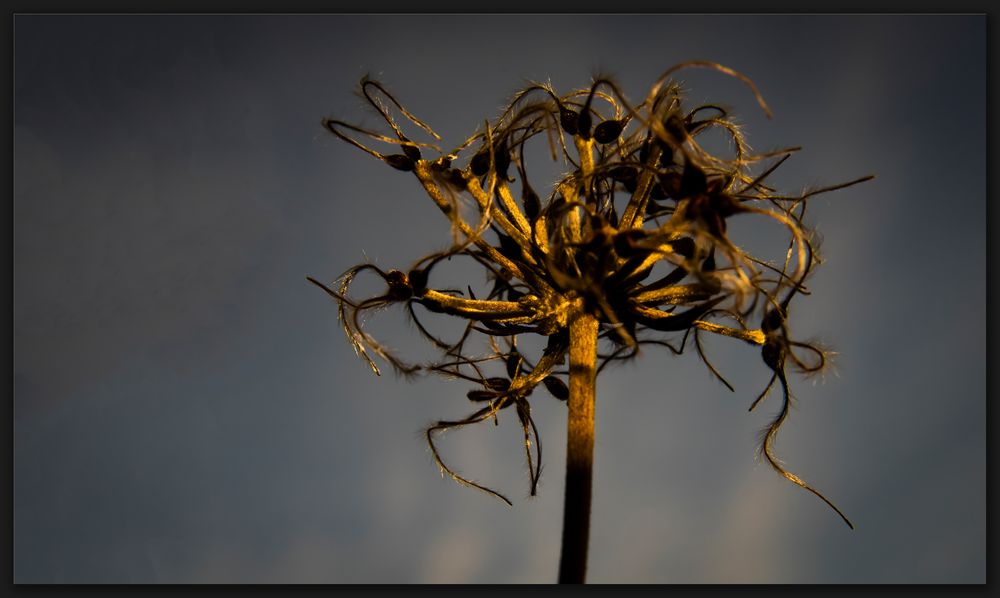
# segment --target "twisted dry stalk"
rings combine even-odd
[[[767,177],[799,147],[751,155],[741,131],[724,109],[712,103],[685,110],[681,88],[670,78],[679,68],[711,68],[744,81],[769,117],[765,102],[748,78],[719,64],[691,61],[665,71],[640,105],[630,105],[612,79],[598,76],[590,87],[559,96],[548,84],[533,84],[516,94],[501,116],[446,154],[432,142],[416,142],[407,137],[393,116],[395,111],[439,142],[438,134],[406,110],[379,82],[363,78],[360,92],[393,131],[390,136],[333,119],[323,120],[329,132],[396,169],[411,173],[452,226],[451,247],[420,259],[406,272],[361,263],[338,277],[336,289],[309,277],[336,301],[342,326],[356,352],[379,374],[376,355],[406,377],[429,371],[478,385],[465,396],[480,407],[463,419],[435,422],[425,432],[432,456],[442,472],[458,482],[512,503],[503,495],[446,466],[434,441],[439,433],[491,420],[512,405],[522,428],[532,496],[536,491],[541,469],[541,445],[528,399],[539,385],[568,405],[566,488],[560,582],[581,583],[585,580],[593,469],[595,380],[605,366],[637,356],[641,346],[663,346],[680,355],[692,334],[698,354],[713,375],[734,390],[709,361],[698,337],[705,332],[742,340],[759,348],[773,379],[749,408],[757,407],[777,380],[783,389],[781,408],[764,433],[760,449],[767,463],[783,477],[822,498],[851,526],[850,521],[827,498],[783,466],[772,450],[778,430],[786,420],[791,397],[785,372],[788,365],[808,374],[821,370],[827,361],[821,348],[791,339],[786,318],[792,297],[809,294],[804,284],[818,258],[804,217],[807,198],[872,178],[789,195],[778,194],[766,184]],[[404,304],[420,334],[442,355],[438,361],[414,365],[401,359],[364,331],[362,314],[394,304]],[[788,251],[777,263],[746,253],[727,233],[728,218],[750,214],[777,222],[788,232]],[[458,256],[472,258],[494,284],[486,298],[431,286],[431,273],[439,263]],[[528,179],[524,147],[534,137],[546,139],[551,155],[569,167],[544,202]],[[349,297],[351,283],[362,273],[374,273],[386,283],[385,293],[360,301]],[[439,314],[466,320],[465,332],[452,341],[437,335],[424,319]],[[696,139],[710,129],[729,135],[734,155],[722,158],[705,150]],[[516,339],[528,334],[548,337],[545,349],[535,358],[522,352]],[[365,138],[399,148],[401,153],[381,153],[356,139]],[[487,354],[475,353],[473,337],[488,341]],[[422,157],[428,148],[440,152],[434,161]],[[754,167],[773,158],[776,162],[754,174]],[[474,148],[465,167],[454,164]],[[758,317],[760,328],[749,328],[745,322]],[[465,219],[470,205],[479,215]]]

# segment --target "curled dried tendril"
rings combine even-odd
[[[591,86],[560,95],[547,83],[533,83],[513,96],[501,115],[446,154],[431,142],[413,142],[396,120],[403,119],[439,142],[441,137],[413,115],[379,82],[363,78],[360,92],[392,130],[385,134],[329,118],[322,123],[330,132],[395,169],[411,173],[452,226],[451,246],[417,261],[407,270],[383,270],[367,262],[349,269],[330,286],[309,277],[337,302],[340,322],[355,351],[379,375],[378,357],[404,376],[429,371],[473,384],[466,396],[477,408],[463,419],[436,422],[425,431],[432,456],[444,475],[510,503],[505,496],[452,470],[441,457],[434,438],[442,432],[492,420],[497,424],[500,412],[512,407],[521,426],[532,496],[536,493],[541,470],[541,444],[529,401],[539,384],[558,401],[569,397],[564,366],[569,348],[569,313],[580,303],[600,322],[599,372],[610,364],[634,358],[643,346],[663,346],[679,356],[693,334],[696,351],[713,376],[733,390],[707,356],[700,338],[705,333],[730,337],[758,347],[773,378],[749,408],[756,408],[778,381],[782,389],[781,409],[764,431],[759,454],[783,477],[820,497],[853,528],[846,516],[823,495],[784,467],[773,451],[777,433],[788,416],[791,397],[786,376],[788,365],[808,374],[826,365],[823,348],[790,337],[787,316],[792,297],[809,294],[804,282],[818,260],[811,231],[803,222],[808,198],[865,181],[868,177],[795,195],[779,194],[767,184],[768,178],[798,147],[754,154],[727,110],[714,104],[686,107],[681,87],[670,77],[681,68],[710,68],[745,82],[767,116],[771,115],[760,93],[746,76],[712,62],[690,62],[674,66],[657,79],[643,102],[633,106],[611,77],[596,77]],[[363,330],[365,313],[393,305],[404,305],[418,332],[441,356],[431,363],[409,364]],[[788,252],[773,261],[747,253],[728,234],[727,221],[735,216],[771,219],[788,235]],[[493,288],[481,299],[471,292],[433,288],[431,277],[437,265],[460,255],[480,265]],[[537,137],[545,141],[551,156],[569,169],[548,188],[528,182],[525,147]],[[386,285],[382,294],[362,300],[350,298],[350,286],[361,273],[379,276]],[[465,327],[457,339],[443,339],[425,323],[430,313],[463,319]],[[713,155],[699,143],[700,135],[719,130],[731,141],[732,156]],[[533,361],[516,342],[526,334],[547,337],[546,346]],[[487,353],[477,353],[469,340],[486,339]],[[437,158],[425,158],[424,150],[435,150]]]

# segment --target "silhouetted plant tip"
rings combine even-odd
[[[488,421],[498,424],[503,410],[515,413],[522,432],[531,496],[536,494],[543,456],[530,400],[544,395],[568,405],[567,470],[560,582],[582,583],[585,579],[593,455],[595,378],[608,365],[637,357],[643,347],[661,347],[682,355],[690,340],[709,373],[732,391],[736,391],[711,361],[700,338],[704,333],[736,339],[760,349],[762,361],[772,374],[769,384],[748,406],[753,411],[778,383],[782,391],[777,413],[760,435],[759,456],[784,478],[818,496],[854,529],[847,517],[821,493],[785,468],[774,452],[775,438],[788,416],[792,396],[786,374],[789,367],[808,376],[827,366],[827,353],[816,343],[793,339],[787,319],[792,298],[810,293],[804,284],[818,262],[815,236],[804,220],[808,198],[865,181],[872,176],[792,195],[780,194],[767,184],[768,177],[800,147],[753,154],[728,110],[712,103],[686,108],[683,90],[671,77],[682,68],[709,68],[744,82],[767,117],[772,116],[761,94],[748,77],[713,62],[682,62],[659,76],[641,104],[631,104],[611,77],[596,77],[590,86],[560,95],[547,83],[532,83],[514,96],[503,112],[450,152],[407,138],[397,119],[440,142],[440,136],[409,112],[381,83],[364,77],[360,93],[391,129],[382,133],[328,118],[322,123],[331,133],[397,170],[410,173],[451,225],[451,246],[415,261],[409,268],[385,271],[371,263],[354,266],[329,284],[308,278],[336,301],[341,326],[358,355],[379,375],[378,359],[405,376],[431,372],[472,385],[463,394],[476,408],[464,418],[437,421],[425,430],[430,453],[443,475],[511,504],[509,498],[453,470],[444,460],[435,441],[441,433]],[[431,362],[409,363],[364,331],[367,315],[394,305],[404,306],[417,331],[441,356]],[[782,256],[752,256],[729,236],[727,222],[737,216],[769,219],[779,225],[789,243]],[[434,268],[455,257],[472,258],[493,288],[480,298],[472,291],[435,287]],[[546,142],[551,157],[569,170],[547,186],[529,183],[525,147],[536,137]],[[385,291],[367,299],[353,299],[350,288],[359,275],[380,277]],[[731,141],[732,155],[724,158],[707,151],[698,141],[708,131],[720,131]],[[427,317],[452,316],[464,322],[463,332],[453,340],[433,332]],[[518,340],[528,334],[548,337],[543,350],[526,353]]]

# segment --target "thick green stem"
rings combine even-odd
[[[595,316],[580,310],[570,324],[570,392],[568,407],[567,461],[561,558],[559,573],[559,583],[585,583],[589,534],[593,462],[596,365],[598,322]]]

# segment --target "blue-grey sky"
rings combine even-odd
[[[399,269],[448,243],[448,226],[411,176],[393,171],[322,130],[321,117],[377,124],[353,90],[366,72],[385,82],[410,109],[456,147],[528,79],[550,80],[560,92],[587,85],[596,72],[613,74],[636,102],[665,68],[686,60],[715,60],[752,77],[775,114],[767,121],[741,83],[710,70],[680,73],[693,101],[712,100],[734,107],[756,149],[804,145],[773,178],[789,192],[877,173],[874,182],[815,199],[809,211],[824,240],[822,265],[792,317],[799,335],[820,339],[837,351],[836,373],[819,382],[793,380],[797,404],[777,446],[789,467],[829,495],[857,524],[852,533],[825,505],[755,461],[756,438],[775,405],[746,410],[769,377],[757,350],[721,340],[707,346],[737,391],[724,389],[694,357],[647,351],[634,363],[603,373],[598,385],[596,463],[589,580],[596,583],[838,583],[985,582],[986,20],[984,16],[726,16],[411,15],[405,16],[16,16],[15,32],[15,582],[282,582],[289,583],[554,582],[561,527],[565,406],[543,395],[532,401],[545,449],[541,495],[530,499],[516,421],[450,433],[441,444],[452,465],[514,498],[513,508],[440,477],[421,436],[426,424],[470,412],[463,382],[372,376],[338,329],[334,304],[304,276],[330,280],[360,260]],[[371,323],[397,346],[417,352],[413,331],[399,313],[385,312]]]

